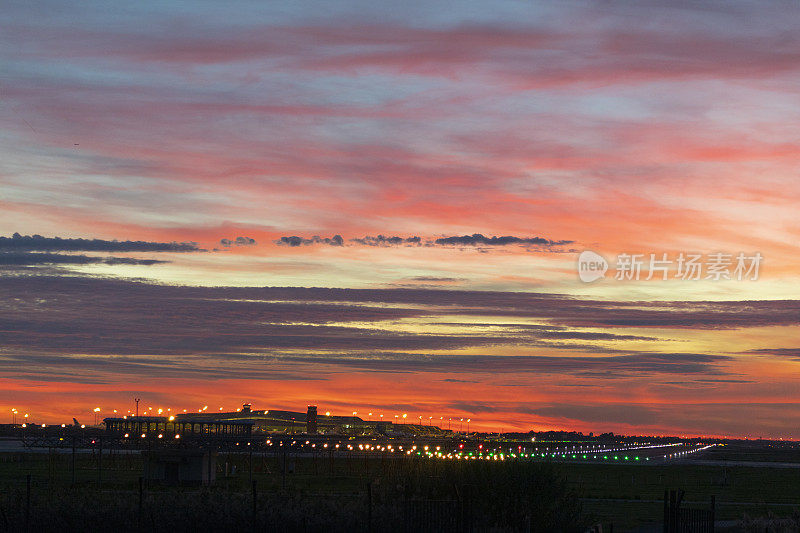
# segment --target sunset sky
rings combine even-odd
[[[136,395],[148,406],[177,409],[236,407],[303,409],[309,402],[331,412],[473,419],[472,427],[488,430],[569,429],[598,432],[800,438],[800,31],[800,8],[795,2],[667,1],[623,2],[4,2],[0,29],[0,422],[10,422],[12,407],[44,422],[92,419],[92,409],[128,411]],[[647,281],[649,258],[699,254],[705,262],[715,253],[738,254],[763,256],[757,279],[681,279],[676,261]],[[578,254],[588,249],[611,262],[605,277],[587,284],[577,276]],[[614,279],[619,254],[644,254],[641,279]]]

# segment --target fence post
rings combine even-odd
[[[102,484],[102,437],[98,439],[99,446],[98,449],[98,488],[101,488]]]
[[[71,469],[71,483],[74,487],[76,480],[75,472],[76,450],[76,443],[75,434],[72,437],[72,446]]]
[[[209,444],[208,450],[208,454],[207,475],[207,485],[210,487],[212,484],[212,460],[211,447]]]
[[[48,445],[48,493],[52,492],[53,479],[54,461],[53,448]]]
[[[663,515],[663,533],[669,533],[669,518],[668,495],[668,491],[666,488],[664,491]]]
[[[680,526],[679,523],[678,500],[678,496],[677,491],[673,490],[670,493],[670,533],[677,533]]]
[[[31,474],[26,474],[26,497],[25,520],[25,525],[26,531],[30,531],[30,516],[31,494]]]
[[[367,483],[368,510],[367,523],[368,528],[367,529],[368,533],[372,533],[372,485],[371,481]]]
[[[282,481],[282,488],[285,489],[286,487],[287,461],[287,456],[286,447],[284,444],[283,449],[283,458]]]
[[[257,511],[257,480],[252,480],[252,502],[253,522],[253,526],[254,530],[258,530],[256,525]]]
[[[711,495],[710,510],[710,529],[709,529],[711,533],[714,533],[715,529],[715,495]]]

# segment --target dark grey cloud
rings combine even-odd
[[[718,366],[731,360],[729,356],[686,353],[674,353],[668,354],[641,352],[636,352],[626,355],[593,357],[585,356],[515,356],[460,354],[418,354],[396,353],[335,355],[318,354],[308,355],[285,355],[281,360],[337,366],[342,366],[365,371],[402,372],[470,373],[499,374],[503,373],[558,374],[586,375],[593,370],[601,377],[666,374],[691,375],[712,375],[725,374]]]
[[[540,237],[495,236],[489,237],[479,234],[434,238],[390,236],[380,234],[373,236],[369,235],[362,237],[348,239],[347,244],[355,246],[385,247],[402,246],[421,246],[428,247],[437,246],[454,247],[458,246],[485,247],[499,247],[513,245],[521,245],[541,249],[558,249],[562,246],[575,242],[571,240],[552,240]],[[279,245],[304,246],[322,244],[341,246],[345,243],[339,234],[333,237],[327,238],[316,236],[305,238],[297,236],[284,236],[274,242]]]
[[[10,237],[0,236],[0,251],[46,251],[50,252],[55,251],[121,252],[191,252],[202,251],[194,242],[173,242],[125,241],[94,239],[50,237],[44,237],[40,235],[22,235],[15,233]]]
[[[15,378],[49,382],[68,382],[92,384],[111,383],[119,376],[157,378],[191,378],[207,380],[242,379],[323,381],[327,378],[316,374],[295,371],[260,361],[249,361],[234,354],[214,354],[218,359],[211,357],[206,360],[191,358],[156,357],[150,356],[145,358],[123,357],[95,357],[28,353],[23,356],[13,355],[0,359],[0,373],[12,374]]]
[[[316,235],[310,238],[304,238],[297,236],[284,236],[274,242],[276,243],[274,244],[295,247],[317,244],[321,244],[333,246],[343,246],[344,242],[343,238],[337,234],[330,238],[322,237]]]
[[[593,300],[548,293],[440,290],[424,288],[384,289],[333,289],[286,287],[244,289],[228,288],[218,290],[243,298],[257,293],[260,297],[301,301],[352,302],[417,306],[455,306],[459,315],[545,320],[549,323],[546,329],[557,329],[553,326],[595,328],[636,327],[690,329],[729,329],[778,325],[800,325],[800,300],[700,301],[621,301]]]
[[[532,385],[538,373],[608,380],[657,375],[677,381],[739,379],[731,372],[736,359],[717,353],[658,352],[658,337],[632,335],[609,324],[655,324],[670,328],[720,328],[797,324],[800,318],[798,301],[704,302],[633,302],[595,301],[550,294],[512,293],[418,289],[337,289],[277,287],[186,287],[83,276],[0,275],[0,346],[6,362],[0,364],[1,372],[43,372],[57,380],[60,371],[77,372],[82,358],[66,359],[78,353],[93,360],[92,373],[107,368],[139,375],[148,371],[180,374],[169,365],[213,373],[219,368],[245,376],[250,370],[292,372],[307,365],[323,374],[340,372],[441,373],[454,380],[466,374],[510,374],[530,377]],[[403,319],[414,319],[422,324],[452,326],[453,332],[442,333],[440,328],[399,331],[392,325]],[[493,346],[524,348],[523,355],[495,355],[474,349]],[[652,349],[630,349],[629,342],[652,342]],[[513,317],[509,320],[474,322],[476,317]],[[23,362],[35,356],[44,366],[25,367]],[[797,352],[774,350],[770,352],[795,357]],[[515,319],[542,323],[515,323]],[[161,366],[150,369],[145,363]]]
[[[536,337],[544,339],[564,339],[587,340],[627,340],[648,341],[659,340],[655,337],[632,335],[627,335],[602,332],[570,331],[541,331],[534,334]]]
[[[800,360],[800,348],[767,348],[763,349],[755,349],[740,353],[748,354],[772,356],[786,358],[796,359]]]
[[[699,379],[696,381],[703,383],[737,383],[735,384],[744,383],[753,383],[757,382],[753,380],[735,379],[714,379],[708,378],[710,379]]]
[[[549,374],[579,376],[587,366],[594,368],[610,368],[609,372],[628,377],[655,376],[712,375],[721,373],[716,366],[726,359],[712,356],[695,357],[693,353],[675,357],[667,364],[646,354],[601,358],[537,356],[457,355],[427,355],[392,352],[378,352],[361,356],[334,356],[324,353],[309,353],[299,356],[293,351],[258,355],[212,351],[195,354],[136,354],[111,356],[97,353],[72,354],[6,350],[7,355],[0,359],[0,373],[18,378],[23,374],[46,381],[99,382],[126,375],[126,380],[145,376],[149,379],[160,377],[173,377],[206,379],[269,379],[324,380],[335,374],[352,371],[390,373],[444,373],[454,375],[475,374],[493,376],[504,373],[531,377],[530,386],[535,386],[537,376]],[[475,383],[479,381],[451,377],[441,380],[450,383]]]
[[[460,401],[450,404],[451,408],[459,412],[459,418],[465,413],[497,413],[524,413],[551,419],[551,423],[578,422],[588,431],[603,432],[621,424],[637,427],[685,427],[685,431],[699,435],[708,435],[710,427],[723,423],[727,432],[758,436],[753,429],[754,419],[779,432],[798,424],[798,404],[793,402],[781,403],[682,402],[678,400],[674,402],[639,403],[591,402],[578,401],[553,403],[488,401]],[[735,411],[739,416],[732,420],[729,415]]]
[[[711,378],[705,379],[698,379],[687,381],[662,381],[661,384],[672,385],[678,385],[686,387],[695,387],[699,386],[704,387],[708,384],[735,384],[758,383],[754,380],[738,379],[727,379],[719,378],[715,379]]]
[[[149,259],[140,259],[124,257],[101,257],[82,255],[47,253],[32,252],[28,253],[8,252],[0,252],[0,265],[5,266],[62,265],[78,265],[95,264],[118,265],[143,265],[147,266],[164,263],[168,263],[168,261]]]
[[[251,238],[242,236],[239,236],[234,239],[230,239],[224,238],[220,240],[220,244],[225,247],[236,246],[252,246],[257,244],[256,240]]]
[[[420,245],[424,243],[419,236],[405,237],[380,235],[375,236],[365,236],[361,238],[356,238],[350,239],[350,242],[360,245],[369,246],[388,246],[411,245]]]
[[[489,237],[477,233],[471,235],[453,236],[438,238],[433,242],[437,245],[456,246],[497,246],[520,245],[530,245],[547,248],[575,243],[571,240],[552,240],[540,237],[493,236]]]

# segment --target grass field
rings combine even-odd
[[[584,510],[587,516],[596,521],[606,523],[613,522],[616,530],[624,531],[634,526],[661,521],[663,496],[666,489],[681,489],[685,491],[685,501],[694,508],[707,506],[713,494],[716,498],[718,520],[739,520],[746,514],[752,516],[765,516],[771,513],[778,516],[791,516],[800,506],[800,469],[734,466],[708,466],[687,464],[634,466],[615,464],[565,464],[559,468],[571,487],[581,496]]]
[[[508,462],[482,465],[480,471],[466,471],[463,464],[431,459],[403,460],[338,456],[287,457],[287,474],[283,475],[283,456],[255,453],[252,459],[252,475],[264,505],[284,505],[287,500],[295,503],[298,515],[308,512],[324,521],[325,513],[354,512],[356,530],[365,530],[367,483],[371,483],[377,513],[391,514],[390,504],[410,495],[442,500],[455,499],[456,486],[474,486],[476,498],[496,499],[482,512],[502,514],[504,505],[529,506],[539,514],[552,512],[545,503],[549,498],[563,507],[571,506],[574,498],[580,501],[582,514],[578,524],[613,523],[615,531],[628,531],[640,525],[661,523],[664,489],[683,489],[688,506],[706,507],[712,495],[716,496],[718,520],[738,520],[745,516],[791,516],[800,505],[800,469],[739,466],[713,466],[684,464],[605,464],[587,463],[539,464]],[[0,515],[0,521],[19,512],[28,473],[31,477],[35,501],[44,506],[66,499],[108,501],[115,499],[138,500],[138,485],[142,467],[138,455],[104,455],[100,471],[95,456],[80,453],[75,456],[74,484],[71,454],[0,453],[0,501],[6,508]],[[232,508],[246,508],[248,495],[252,489],[248,454],[219,454],[217,483],[213,490],[172,488],[155,485],[146,488],[146,501],[155,509],[161,499],[179,507],[186,505],[187,498],[211,498],[211,502],[226,502]],[[540,501],[522,501],[516,493],[540,492]],[[742,461],[741,453],[734,449],[724,451],[730,461]],[[749,457],[771,457],[745,450]],[[271,514],[263,520],[279,520]],[[315,530],[305,522],[305,530]],[[176,519],[172,514],[162,520]]]

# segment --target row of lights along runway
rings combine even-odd
[[[549,460],[564,461],[644,461],[677,458],[714,447],[717,444],[703,445],[694,445],[683,443],[677,443],[658,445],[639,445],[608,447],[594,446],[548,449],[541,451],[537,448],[530,452],[522,447],[484,449],[480,443],[475,451],[465,451],[462,443],[459,450],[443,451],[442,446],[422,445],[413,444],[409,446],[385,444],[331,444],[325,443],[318,447],[316,443],[293,440],[285,446],[296,452],[314,453],[320,451],[338,451],[390,454],[410,456],[416,455],[434,459],[475,460],[486,460],[503,461],[509,459]],[[676,447],[688,447],[689,448],[670,454],[653,453]],[[284,441],[274,442],[266,440],[267,446],[285,447]],[[648,455],[643,454],[637,450],[647,451]]]
[[[316,442],[298,440],[278,439],[274,441],[270,438],[263,441],[264,446],[268,449],[282,449],[289,450],[297,455],[312,455],[323,452],[368,455],[382,454],[396,457],[419,456],[431,459],[452,460],[482,460],[503,461],[512,459],[543,460],[566,462],[587,461],[610,462],[648,462],[652,460],[662,460],[679,459],[717,446],[717,444],[689,444],[685,443],[620,445],[614,446],[592,445],[581,446],[545,447],[543,451],[536,447],[532,450],[521,446],[502,448],[494,447],[490,449],[479,443],[473,451],[465,451],[463,442],[459,444],[458,449],[446,451],[442,445],[421,444],[395,445],[387,443],[366,443]],[[235,446],[248,447],[262,442],[236,442]],[[662,451],[676,449],[673,453],[661,454]],[[160,433],[154,436],[158,439],[163,439],[164,435]],[[139,438],[147,438],[148,434],[142,433]],[[172,438],[180,440],[180,434],[176,434]],[[126,433],[123,438],[130,439],[130,435]]]

